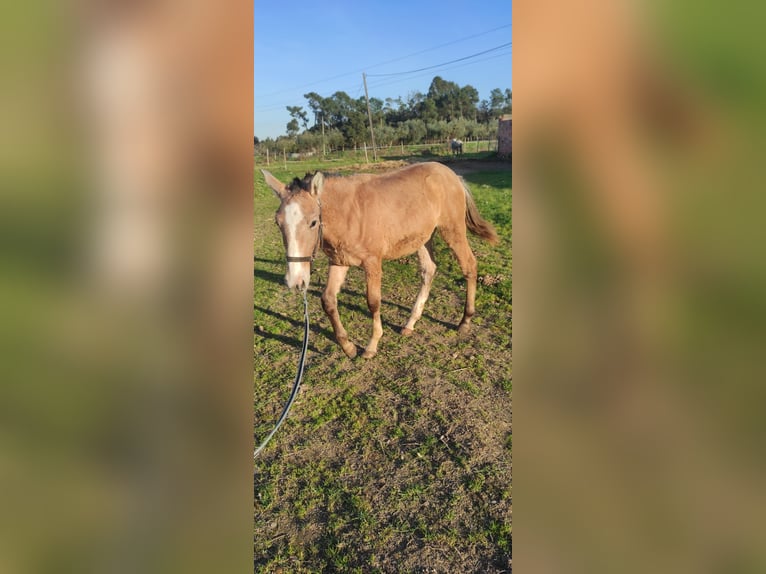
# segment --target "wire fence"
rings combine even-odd
[[[254,151],[254,158],[256,163],[269,165],[274,164],[297,162],[308,160],[324,159],[329,160],[354,159],[368,162],[373,160],[374,155],[372,147],[366,144],[352,148],[326,149],[323,153],[321,149],[302,152],[287,152],[284,148],[257,146]],[[379,158],[390,159],[415,156],[448,156],[457,155],[452,151],[451,140],[436,140],[420,144],[400,144],[385,146],[375,146]],[[498,139],[462,139],[462,154],[491,153],[497,152]]]

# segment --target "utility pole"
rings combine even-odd
[[[324,122],[323,117],[323,113],[320,115],[321,121],[322,140],[323,146],[323,158],[326,154],[325,141]]]
[[[371,134],[371,138],[373,150],[373,156],[375,161],[377,161],[377,156],[373,125],[369,100],[366,78],[366,74],[363,72],[363,79],[368,115],[369,122]]]

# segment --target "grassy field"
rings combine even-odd
[[[466,288],[455,259],[440,237],[435,240],[435,257],[438,268],[429,301],[411,339],[399,336],[419,287],[416,256],[384,263],[382,316],[384,332],[376,358],[348,360],[335,342],[318,298],[326,280],[327,262],[323,255],[316,263],[309,294],[311,333],[304,384],[287,421],[255,463],[254,494],[254,572],[509,572],[511,561],[512,470],[511,377],[512,333],[511,166],[494,165],[493,171],[475,171],[468,161],[459,163],[483,216],[495,224],[502,242],[496,247],[468,235],[479,263],[477,311],[472,332],[463,339],[456,334]],[[272,216],[279,203],[256,168],[255,182],[254,339],[254,383],[255,441],[259,444],[279,416],[295,375],[302,335],[302,298],[284,288],[284,249]],[[362,270],[352,268],[339,298],[339,312],[353,342],[365,345],[371,328]],[[392,168],[396,163],[354,165],[349,162],[296,162],[268,167],[282,182],[316,168],[337,172]]]
[[[385,147],[378,149],[378,159],[382,161],[389,160],[396,160],[416,158],[422,160],[437,159],[441,161],[456,159],[491,159],[496,158],[497,140],[485,140],[481,141],[466,141],[463,145],[464,154],[458,158],[453,155],[448,143],[436,143]],[[287,166],[318,165],[331,168],[338,164],[342,166],[354,163],[360,163],[373,162],[373,152],[368,147],[366,157],[363,148],[329,151],[323,159],[320,155],[311,158],[291,159],[289,153],[284,155],[277,149],[270,149],[269,166],[284,166],[286,162]],[[259,148],[259,152],[255,157],[256,165],[266,164],[267,160],[264,149]]]

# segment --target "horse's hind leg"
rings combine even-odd
[[[330,265],[327,284],[321,298],[323,309],[330,319],[335,335],[337,341],[346,355],[350,358],[354,358],[357,353],[356,346],[348,340],[348,336],[346,331],[341,322],[337,306],[337,295],[345,279],[348,270],[348,266],[342,266]]]
[[[475,313],[475,300],[477,280],[477,263],[474,255],[467,240],[465,226],[454,228],[441,228],[440,233],[445,241],[450,247],[454,253],[457,259],[466,280],[466,297],[463,317],[460,322],[458,330],[461,335],[469,332],[471,319]]]
[[[432,281],[436,271],[436,266],[433,260],[433,252],[431,239],[418,250],[419,263],[421,278],[421,287],[412,309],[412,311],[408,321],[401,331],[402,335],[408,336],[413,333],[414,325],[421,316],[426,302],[429,296]]]

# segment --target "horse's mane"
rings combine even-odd
[[[307,172],[303,179],[297,177],[293,178],[293,180],[290,184],[290,193],[297,193],[300,191],[309,191],[311,188],[311,179],[317,172],[311,173]]]
[[[289,189],[291,193],[296,193],[302,191],[310,191],[311,187],[311,180],[319,171],[313,173],[307,172],[303,178],[295,177],[289,185]],[[343,175],[336,172],[332,173],[322,172],[325,178],[336,178],[343,177]]]

